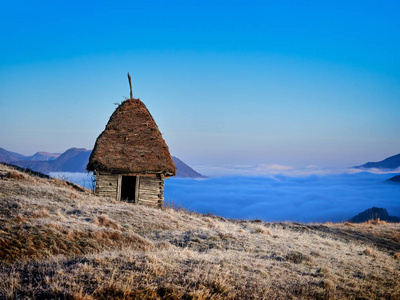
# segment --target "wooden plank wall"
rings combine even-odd
[[[139,188],[138,199],[137,203],[151,206],[162,207],[164,203],[163,193],[164,189],[164,180],[159,177],[149,177],[139,176]]]
[[[112,198],[117,199],[118,178],[118,175],[106,175],[96,174],[96,194],[103,197],[108,197]]]
[[[138,180],[136,186],[136,200],[135,204],[139,204],[157,207],[162,207],[164,203],[163,190],[164,192],[164,182],[163,178],[159,177],[155,177],[137,176]],[[120,201],[122,175],[100,174],[96,174],[96,194],[103,197],[109,197]]]

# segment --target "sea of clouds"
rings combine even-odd
[[[204,179],[194,179],[170,178],[165,181],[164,197],[166,202],[171,202],[176,206],[201,213],[210,213],[228,218],[243,219],[260,219],[266,221],[335,222],[344,221],[361,212],[374,206],[386,208],[390,215],[400,216],[400,184],[387,182],[398,170],[388,173],[374,170],[367,172],[355,169],[337,170],[323,170],[312,166],[299,169],[276,165],[264,165],[255,167],[241,166],[232,169],[228,176],[221,176]],[[53,177],[66,179],[89,188],[91,187],[91,174],[77,173],[51,173]],[[246,175],[234,175],[237,173]]]

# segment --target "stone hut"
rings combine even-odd
[[[115,198],[119,201],[125,201],[133,203],[161,207],[164,201],[163,194],[165,178],[176,175],[176,169],[168,148],[152,116],[142,101],[132,98],[121,103],[112,115],[105,129],[97,139],[87,166],[87,171],[93,171],[96,178],[96,195]]]

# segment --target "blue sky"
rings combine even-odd
[[[381,159],[400,152],[400,35],[400,5],[398,1],[153,1],[17,1],[3,2],[0,14],[1,45],[0,50],[0,147],[27,155],[39,151],[62,152],[73,146],[91,149],[116,106],[129,92],[126,73],[131,72],[135,96],[141,98],[150,110],[174,155],[195,166],[276,164],[302,166],[312,165],[345,167]]]

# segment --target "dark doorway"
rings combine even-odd
[[[131,202],[135,202],[136,200],[136,183],[137,177],[135,176],[122,176],[121,193],[121,200]]]

